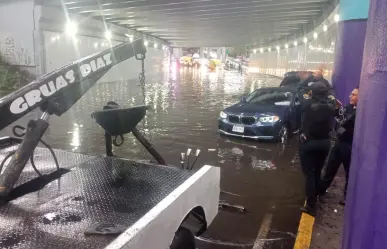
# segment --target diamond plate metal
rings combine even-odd
[[[42,190],[27,194],[12,201],[0,207],[0,248],[13,248],[17,249],[32,248],[104,248],[117,236],[107,235],[84,235],[85,230],[96,223],[110,223],[122,226],[129,227],[171,192],[192,175],[192,172],[184,171],[177,168],[150,165],[116,158],[94,157],[89,158],[79,154],[57,151],[58,159],[63,160],[66,165],[74,165],[73,162],[86,159],[87,160],[76,167],[72,167],[70,172],[46,185]],[[49,157],[49,153],[40,147],[39,154]],[[36,160],[37,167],[41,167],[41,162]],[[47,159],[42,155],[43,163]]]
[[[48,149],[39,147],[36,147],[34,154],[34,158],[35,164],[40,172],[43,174],[48,174],[56,171],[56,167],[52,156]],[[69,169],[77,165],[95,157],[93,156],[80,154],[54,149],[55,154],[58,160],[60,167],[65,169]],[[15,186],[16,187],[38,177],[37,173],[33,169],[29,160],[19,179]],[[8,147],[0,150],[0,162],[5,158],[7,154],[11,152],[16,150],[18,146],[16,145],[14,146]],[[4,165],[4,169],[6,167],[8,162]]]

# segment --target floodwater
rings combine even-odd
[[[147,76],[146,96],[145,101],[151,108],[144,125],[139,123],[140,130],[147,129],[146,135],[169,164],[180,166],[179,156],[189,148],[202,150],[201,155],[197,162],[196,168],[206,164],[221,167],[221,200],[231,204],[242,205],[248,211],[244,213],[221,209],[208,231],[199,238],[197,247],[201,249],[261,248],[272,249],[280,248],[289,249],[293,247],[300,217],[299,207],[303,200],[303,180],[301,176],[295,140],[285,147],[278,143],[250,141],[220,136],[217,131],[217,118],[221,110],[230,105],[239,101],[240,96],[248,94],[257,88],[279,85],[279,80],[266,76],[254,75],[250,76],[242,75],[235,71],[221,71],[209,73],[201,69],[164,70]],[[102,109],[105,103],[112,100],[125,107],[143,104],[143,95],[137,79],[128,81],[96,84],[73,108],[62,116],[50,118],[50,126],[44,138],[52,147],[89,154],[100,154],[105,152],[103,130],[91,118],[91,112]],[[149,157],[132,135],[125,135],[125,144],[113,150],[115,154],[122,157],[137,158]],[[25,126],[29,118],[37,116],[37,111],[17,122]],[[10,135],[11,128],[7,128],[0,132],[0,136]]]

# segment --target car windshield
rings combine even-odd
[[[290,85],[297,84],[300,82],[300,78],[297,76],[292,76],[288,77],[285,77],[280,84],[280,86],[286,86]]]
[[[248,103],[255,104],[276,105],[290,105],[293,95],[291,92],[281,90],[273,89],[271,90],[257,90],[255,91],[247,97],[246,102]]]

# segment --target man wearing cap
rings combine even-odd
[[[326,158],[329,152],[331,144],[330,134],[333,120],[335,116],[335,109],[336,101],[330,90],[324,82],[314,82],[312,84],[300,86],[298,93],[301,104],[302,118],[302,122],[300,132],[300,139],[299,152],[301,168],[305,177],[306,203],[300,210],[313,216],[314,217],[316,210],[317,195],[319,191],[319,185],[321,172]]]

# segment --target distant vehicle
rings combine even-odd
[[[199,67],[201,66],[201,62],[200,55],[196,53],[192,56],[193,62],[193,66],[195,67]]]
[[[225,135],[262,140],[273,140],[285,142],[291,134],[300,128],[301,120],[300,104],[296,92],[296,87],[286,86],[282,87],[277,87],[257,89],[246,97],[242,97],[240,102],[221,111],[218,121],[218,128],[220,133]]]
[[[210,59],[208,65],[209,66],[207,66],[210,71],[214,71],[217,67],[221,67],[222,66],[222,62],[220,60],[216,59]]]
[[[285,73],[284,78],[280,84],[280,87],[285,86],[287,86],[297,84],[300,82],[300,74],[305,73],[309,74],[309,76],[312,76],[313,72],[309,71],[293,71]]]
[[[193,58],[190,56],[182,56],[180,59],[180,66],[183,67],[192,67],[193,65]]]

